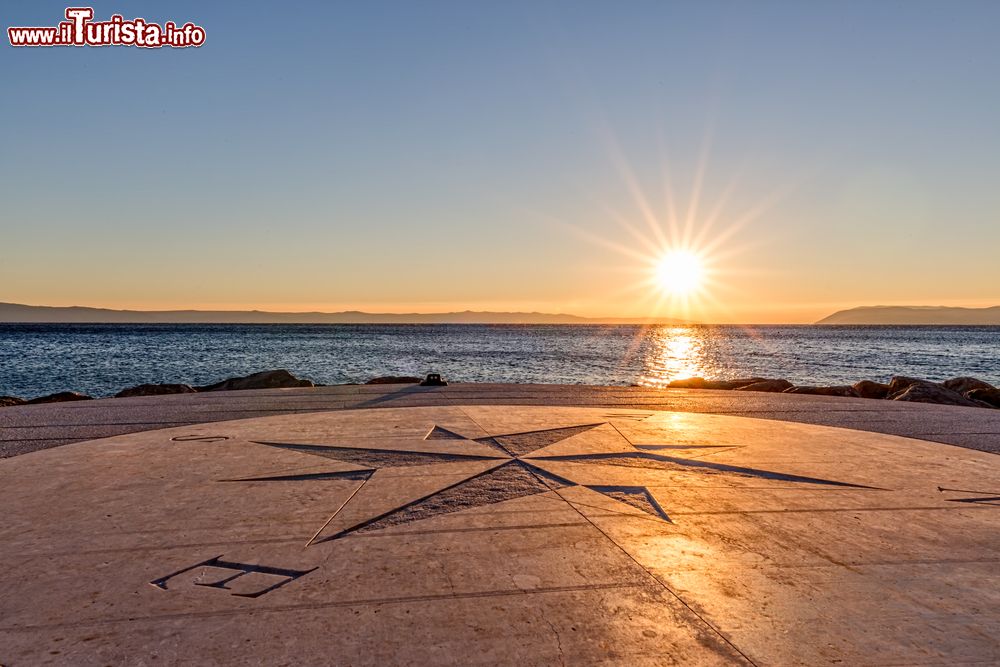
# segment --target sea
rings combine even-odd
[[[0,324],[0,394],[29,398],[65,390],[79,391],[99,398],[141,383],[182,383],[202,385],[263,370],[282,368],[321,384],[362,383],[377,376],[439,373],[452,382],[538,383],[664,386],[672,380],[695,376],[716,379],[757,376],[785,378],[797,384],[849,384],[861,379],[886,381],[895,374],[937,380],[970,375],[1000,386],[1000,326],[747,326],[725,325],[660,326],[546,325],[414,325]]]

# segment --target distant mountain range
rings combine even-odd
[[[590,318],[564,314],[512,312],[478,312],[470,311],[439,313],[369,313],[357,311],[333,312],[304,312],[292,313],[257,311],[204,311],[196,310],[150,311],[120,310],[74,306],[70,307],[55,307],[0,303],[0,323],[197,323],[242,324],[440,324],[449,323],[474,324],[683,324],[683,321],[666,318],[647,319],[635,318]]]
[[[438,313],[370,313],[358,311],[328,312],[299,312],[176,310],[154,311],[120,310],[76,306],[58,307],[0,303],[0,323],[110,323],[133,324],[150,323],[259,324],[570,324],[663,324],[680,325],[688,322],[667,318],[592,318],[573,315],[530,312],[467,311]],[[820,320],[815,324],[826,325],[1000,325],[1000,306],[984,308],[885,306],[872,306],[842,310]]]
[[[860,307],[839,311],[817,322],[823,325],[896,325],[1000,325],[1000,306],[977,308],[919,306],[912,307],[903,306],[873,306]]]

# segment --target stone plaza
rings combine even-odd
[[[989,411],[935,406],[894,406],[862,423],[865,401],[810,397],[730,397],[680,392],[598,391],[594,389],[455,386],[424,391],[397,387],[239,392],[5,409],[0,434],[21,449],[0,463],[4,515],[0,604],[0,664],[538,664],[948,664],[1000,662],[1000,589],[996,565],[1000,537],[1000,476],[993,453],[891,433],[933,416],[985,432],[980,449],[991,450]],[[828,426],[780,417],[799,412],[827,422],[840,410],[844,424]],[[769,415],[726,414],[727,400]],[[315,405],[284,410],[274,407],[286,399]],[[118,419],[121,434],[92,433]],[[206,417],[213,400],[223,420]]]

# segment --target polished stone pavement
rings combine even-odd
[[[1000,659],[1000,475],[994,454],[891,435],[778,421],[774,402],[738,395],[743,407],[775,411],[768,419],[610,407],[475,405],[471,398],[440,401],[445,392],[366,392],[264,393],[277,416],[204,423],[206,414],[234,416],[232,397],[220,396],[214,408],[185,399],[164,410],[160,399],[137,400],[158,417],[184,417],[182,425],[56,447],[0,461],[0,560],[0,665],[48,664],[761,664],[996,664]],[[80,424],[85,409],[105,413],[105,422],[144,412],[116,400],[59,407],[60,418]],[[334,397],[388,408],[309,413]],[[928,406],[907,406],[893,422],[902,424]],[[431,407],[397,408],[431,396],[441,403]],[[611,400],[611,391],[572,398]],[[122,425],[140,431],[152,420]]]
[[[348,385],[299,389],[238,391],[139,398],[113,399],[67,403],[0,408],[0,458],[74,442],[179,425],[253,417],[325,410],[468,404],[563,405],[638,408],[735,415],[841,427],[911,437],[1000,453],[1000,410],[918,404],[889,401],[746,392],[558,385],[459,384],[442,387],[420,387],[412,385]]]

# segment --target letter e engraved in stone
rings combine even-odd
[[[177,576],[201,567],[209,567],[232,571],[234,574],[224,576],[216,581],[206,582],[194,582],[198,586],[231,590],[228,584],[241,577],[253,573],[277,577],[275,583],[260,590],[248,593],[230,593],[235,596],[253,598],[257,598],[317,569],[316,567],[308,570],[298,570],[235,562],[222,560],[221,555],[187,567],[150,582],[150,584],[162,590],[168,590],[167,582]]]

